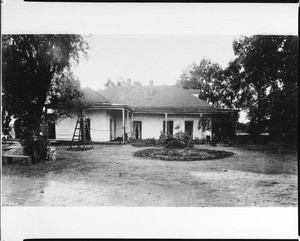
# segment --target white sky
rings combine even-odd
[[[125,79],[139,80],[144,85],[148,85],[150,79],[154,80],[154,85],[174,85],[182,72],[182,70],[194,62],[199,63],[203,57],[208,58],[225,68],[230,60],[234,59],[232,44],[233,40],[239,37],[238,35],[93,35],[90,39],[89,59],[81,59],[79,64],[74,70],[75,75],[79,78],[83,87],[89,87],[96,90],[101,89],[108,78],[116,79],[122,77]]]

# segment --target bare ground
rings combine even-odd
[[[148,206],[219,207],[241,206],[245,207],[256,206],[262,207],[271,206],[298,206],[297,189],[297,153],[279,153],[269,152],[265,148],[235,147],[220,147],[198,146],[206,149],[221,150],[233,152],[233,156],[218,160],[209,160],[186,162],[178,162],[143,159],[132,155],[141,148],[125,145],[96,145],[93,149],[86,151],[71,151],[63,146],[57,148],[57,160],[51,162],[29,166],[5,165],[2,170],[2,201],[4,206],[10,204],[24,206]]]

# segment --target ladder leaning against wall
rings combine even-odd
[[[74,132],[70,146],[70,149],[72,149],[72,147],[77,145],[77,148],[80,148],[82,145],[83,150],[86,150],[87,146],[90,146],[90,148],[93,148],[93,145],[91,137],[90,130],[86,116],[85,110],[81,110],[83,111],[80,113],[79,113],[75,128]]]

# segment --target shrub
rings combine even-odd
[[[196,137],[193,141],[194,144],[202,144],[200,145],[206,144],[206,138],[201,138],[201,139]]]
[[[183,132],[179,132],[174,135],[166,134],[163,133],[161,134],[159,139],[158,144],[166,148],[182,148],[191,147],[192,145],[191,141],[190,140],[190,136]]]
[[[216,145],[218,141],[216,137],[212,137],[211,142],[210,140],[210,145],[215,146],[216,146]]]
[[[154,138],[149,138],[147,139],[146,140],[146,144],[152,146],[156,146],[157,142],[156,144],[156,139]]]
[[[228,144],[226,145],[233,146],[236,142],[236,140],[232,138],[228,137],[222,137],[219,142],[223,144]]]
[[[131,145],[136,147],[140,147],[155,146],[157,145],[157,142],[155,138],[149,138],[147,139],[136,139],[132,140],[132,141]]]
[[[123,141],[123,138],[121,137],[117,137],[113,140],[116,141]]]

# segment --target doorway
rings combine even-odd
[[[142,122],[140,121],[135,121],[133,122],[134,138],[137,139],[142,139]]]
[[[114,132],[113,127],[113,121],[114,120],[110,119],[110,140],[113,140],[114,139],[113,134],[113,130]]]
[[[193,121],[185,121],[185,133],[189,135],[190,136],[194,135],[193,134]]]
[[[167,121],[167,132],[166,130],[167,134],[172,135],[173,135],[173,130],[174,122],[172,121]],[[166,125],[165,127],[165,121],[163,121],[163,133],[165,133],[165,129]]]
[[[90,119],[86,119],[87,128],[85,128],[85,135],[86,141],[91,141],[90,128],[91,124],[90,126],[91,122]],[[81,118],[80,122],[81,138],[82,138],[84,133],[83,132],[83,121]]]
[[[116,129],[117,123],[116,119],[110,119],[110,138],[111,142],[113,140],[115,140],[116,136]]]

